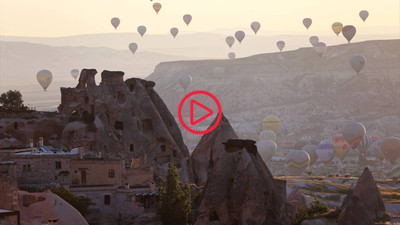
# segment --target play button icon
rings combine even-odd
[[[190,101],[190,123],[191,125],[195,125],[199,123],[209,117],[213,114],[213,110],[204,105],[197,101],[193,99],[191,100]],[[205,115],[196,120],[194,120],[194,109],[196,105],[202,108],[202,109],[207,111],[208,113]]]
[[[210,93],[205,91],[199,90],[190,93],[185,96],[180,103],[178,110],[178,116],[181,123],[184,128],[193,133],[198,134],[205,134],[215,129],[218,125],[221,119],[222,113],[221,105],[216,97]],[[205,120],[213,115],[214,115],[214,111],[211,106],[206,104],[204,98],[208,98],[214,103],[207,103],[214,105],[218,110],[218,114],[215,122],[206,129],[203,130],[193,129],[193,126],[198,125],[203,122],[203,123],[207,122]],[[186,124],[183,118],[182,113],[186,101],[190,102],[185,106],[189,105],[189,124]],[[195,100],[196,97],[200,99]],[[198,100],[203,99],[203,101]]]

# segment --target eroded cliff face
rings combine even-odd
[[[165,176],[168,169],[168,162],[174,163],[177,167],[182,182],[191,182],[193,178],[190,156],[177,124],[161,98],[154,90],[155,82],[134,78],[123,81],[124,72],[103,71],[101,75],[101,82],[98,86],[95,82],[96,69],[82,69],[78,85],[74,88],[61,88],[61,103],[58,108],[59,112],[49,117],[36,112],[25,116],[32,118],[19,118],[17,114],[14,118],[6,118],[0,119],[0,131],[5,131],[0,137],[0,148],[18,148],[27,147],[30,139],[34,139],[35,144],[39,137],[44,137],[44,144],[67,148],[83,146],[85,150],[96,154],[101,152],[102,157],[124,159],[128,166],[133,161],[143,167],[153,167],[156,176]]]
[[[250,140],[231,139],[224,143],[225,149],[221,154],[210,172],[202,194],[196,218],[196,225],[206,225],[210,224],[214,221],[218,221],[222,224],[258,225],[269,224],[290,224],[286,212],[286,182],[274,179],[257,151],[254,141]]]
[[[162,100],[154,90],[155,82],[134,78],[123,81],[124,72],[103,71],[101,85],[96,85],[94,77],[98,71],[91,69],[84,69],[81,73],[78,85],[74,88],[61,88],[62,100],[58,111],[70,121],[65,127],[62,136],[62,143],[69,146],[82,145],[89,151],[102,152],[103,156],[114,158],[122,158],[129,162],[134,158],[140,158],[141,166],[153,166],[157,175],[165,176],[167,171],[167,163],[172,162],[176,165],[182,181],[187,182],[192,180],[192,176],[189,153],[183,142],[181,134],[174,118],[168,110]],[[76,118],[83,118],[83,121],[74,121]]]

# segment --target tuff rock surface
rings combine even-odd
[[[208,225],[218,220],[221,224],[255,225],[278,224],[289,224],[289,220],[286,214],[286,182],[274,179],[258,152],[254,141],[250,140],[230,139],[224,143],[224,151],[220,153],[219,159],[215,162],[208,176],[201,198],[196,219],[196,225]]]

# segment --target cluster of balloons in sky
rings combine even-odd
[[[400,156],[400,138],[396,137],[390,137],[383,139],[378,136],[372,136],[366,135],[366,130],[363,124],[359,122],[350,122],[344,126],[341,134],[322,141],[300,139],[294,143],[283,143],[280,149],[293,149],[286,155],[286,163],[288,168],[293,175],[300,175],[310,166],[314,164],[318,160],[323,163],[328,163],[333,159],[335,155],[342,161],[343,161],[350,149],[357,149],[363,157],[368,154],[374,156],[379,160],[385,159],[394,165]],[[260,133],[257,145],[259,152],[264,161],[269,161],[275,154],[278,148],[276,142],[276,134],[280,125],[280,119],[272,114],[263,119],[263,126],[264,130]],[[393,167],[394,174],[400,178],[400,164]]]
[[[111,19],[111,23],[114,28],[117,29],[117,28],[120,24],[120,19],[117,17],[115,17]],[[128,46],[133,55],[134,55],[138,48],[138,44],[136,43],[130,43]],[[192,16],[189,14],[185,14],[183,17],[183,19],[184,23],[188,26],[192,20]],[[142,25],[137,28],[138,33],[143,37],[145,34],[147,30],[146,26]],[[176,27],[172,27],[170,30],[170,32],[174,39],[178,34],[180,30]],[[158,14],[162,7],[161,3],[157,3],[159,2],[153,4],[153,8],[156,13],[157,14]]]
[[[339,22],[332,23],[332,29],[338,37],[341,32],[349,43],[356,34],[356,28],[352,25],[343,26],[343,24]],[[37,73],[37,79],[40,85],[41,85],[45,91],[52,82],[53,76],[51,72],[47,70],[42,70]],[[309,40],[314,49],[321,58],[327,49],[325,42],[320,42],[318,36],[311,36]],[[350,60],[350,64],[357,73],[358,74],[362,69],[366,62],[366,58],[362,55],[358,54],[352,56]],[[246,35],[244,31],[240,30],[235,32],[234,36],[227,36],[225,40],[230,49],[235,42],[235,38],[241,44]],[[180,84],[185,91],[192,81],[192,77],[189,75],[180,75],[179,80]],[[258,21],[254,21],[249,25],[256,35],[260,29],[261,25]],[[117,17],[115,17],[110,20],[112,25],[116,30],[120,24],[121,20]],[[127,46],[134,55],[138,48],[138,43],[131,43]],[[185,14],[182,19],[186,25],[189,25],[192,20],[192,16],[189,14]],[[365,22],[369,15],[368,11],[363,10],[359,12],[360,18]],[[307,28],[307,31],[312,24],[312,18],[303,18],[303,24]],[[147,30],[146,26],[142,25],[137,28],[138,33],[143,37]],[[157,15],[162,7],[161,3],[155,2],[152,6]],[[171,35],[175,38],[179,34],[179,29],[173,26],[170,30]],[[277,46],[280,51],[284,50],[285,44],[284,40],[277,41]],[[70,72],[75,80],[79,75],[79,70],[74,69]],[[228,52],[228,58],[231,59],[237,58],[235,52]]]

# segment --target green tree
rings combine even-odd
[[[24,106],[22,98],[22,94],[17,90],[11,91],[13,90],[8,90],[10,91],[1,94],[0,99],[0,111],[25,111],[29,109],[25,106]]]
[[[77,196],[65,188],[61,186],[62,187],[57,187],[52,189],[51,191],[63,199],[71,205],[76,209],[84,216],[88,214],[89,214],[89,212],[88,207],[91,205],[95,205],[94,204],[89,197],[83,197]]]
[[[167,181],[162,180],[159,184],[158,191],[160,199],[158,207],[161,218],[163,225],[188,225],[189,214],[191,210],[191,205],[190,188],[188,184],[179,184],[179,176],[176,169],[175,165],[169,162],[168,167]]]

